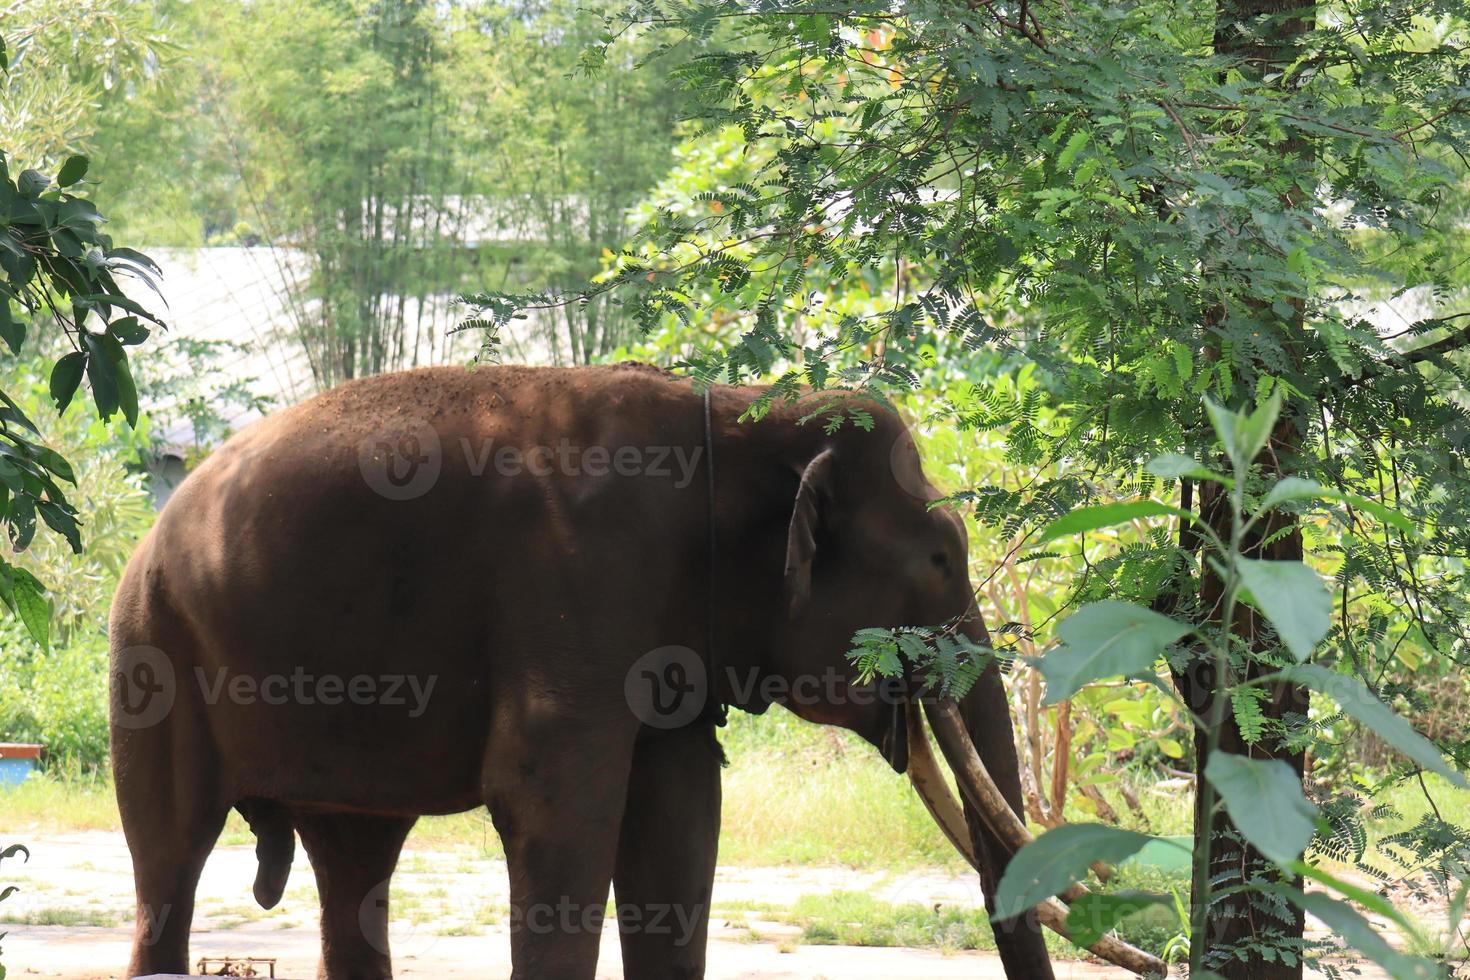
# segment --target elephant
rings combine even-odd
[[[248,426],[214,450],[177,489],[127,565],[112,605],[109,633],[112,755],[118,804],[135,872],[137,915],[128,976],[185,972],[197,877],[232,807],[245,817],[257,841],[256,901],[268,909],[282,898],[298,834],[315,872],[321,900],[321,978],[389,978],[387,883],[417,817],[487,807],[509,865],[513,977],[556,980],[593,977],[609,889],[614,892],[627,977],[702,977],[720,817],[720,724],[728,708],[760,713],[777,701],[808,721],[852,730],[913,780],[950,839],[978,866],[989,906],[1014,847],[968,790],[957,804],[935,766],[912,683],[862,681],[846,656],[862,627],[944,626],[988,645],[968,576],[966,526],[924,476],[913,438],[897,412],[877,397],[808,391],[789,401],[757,387],[716,385],[704,391],[659,369],[631,364],[600,367],[441,367],[359,378]],[[1007,698],[993,662],[948,716],[964,730],[934,727],[945,758],[987,770],[1014,820],[1023,802]],[[1035,913],[996,924],[996,942],[1009,978],[1043,980],[1054,975]],[[680,911],[682,928],[649,927],[655,909]]]

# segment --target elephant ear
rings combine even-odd
[[[833,453],[831,449],[825,449],[808,463],[803,472],[789,527],[784,580],[789,613],[793,617],[798,614],[810,596],[812,563],[816,552],[816,537],[823,510],[830,502],[830,488]]]

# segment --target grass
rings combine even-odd
[[[912,902],[887,902],[864,892],[838,891],[800,896],[789,909],[767,910],[771,919],[800,927],[800,942],[814,945],[895,946],[930,949],[946,952],[996,949],[994,935],[986,911],[981,907]],[[1155,907],[1126,919],[1119,926],[1116,933],[1127,942],[1157,954],[1182,930],[1177,917],[1170,909]],[[1120,868],[1104,891],[1146,891],[1158,894],[1187,894],[1189,883],[1186,874],[1169,875],[1144,868]],[[1047,931],[1045,939],[1054,958],[1075,959],[1085,955],[1083,951]]]
[[[860,892],[839,891],[821,895],[805,895],[799,898],[783,920],[802,927],[801,942],[815,945],[898,946],[944,950],[994,950],[995,942],[984,909],[932,908],[916,903],[890,904]]]
[[[41,773],[32,775],[19,785],[0,789],[0,806],[6,817],[8,839],[24,839],[27,832],[56,833],[100,830],[105,831],[121,830],[110,778],[97,776],[60,779]]]
[[[122,923],[126,917],[120,913],[95,908],[57,907],[44,907],[21,912],[10,912],[0,913],[0,923],[30,926],[58,926],[73,927],[86,926],[109,927]]]
[[[960,871],[964,864],[940,834],[904,776],[894,773],[870,746],[846,732],[809,725],[778,708],[758,717],[735,713],[721,736],[730,764],[724,775],[720,863],[749,866],[838,864],[861,869],[888,870],[940,866]]]

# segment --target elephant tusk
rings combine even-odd
[[[952,699],[925,701],[925,707],[942,752],[957,776],[957,780],[969,801],[974,805],[991,831],[1014,852],[1034,840],[1033,835],[1011,808],[989,774],[974,745]],[[1101,881],[1108,881],[1112,870],[1101,861],[1090,865]]]
[[[1031,842],[1034,837],[1015,813],[993,780],[975,748],[953,701],[944,699],[924,701],[924,706],[941,750],[952,769],[965,796],[980,814],[986,825],[1013,853]]]
[[[909,775],[917,793],[944,834],[978,873],[981,869],[963,812],[930,748],[921,710],[914,701],[906,706],[910,760]],[[1059,896],[1066,901],[1072,901],[1086,893],[1085,886],[1074,885]],[[1034,839],[1025,827],[1020,826],[1027,842]],[[993,821],[981,811],[988,827]],[[1010,806],[1005,804],[1005,813],[1010,814]],[[996,797],[1004,801],[996,788]]]
[[[1035,839],[1012,809],[990,776],[972,742],[952,700],[923,702],[942,752],[955,770],[961,789],[992,832],[1014,852]],[[1114,937],[1106,935],[1086,948],[1096,956],[1141,976],[1167,976],[1167,967],[1163,961]],[[1068,908],[1054,897],[1037,904],[1036,910],[1039,921],[1058,935],[1072,941],[1067,924]],[[954,836],[937,811],[951,813],[958,807],[942,778],[937,781],[938,790],[949,803],[931,804],[921,788],[920,795],[953,842]],[[1088,891],[1078,883],[1061,894],[1060,898],[1073,901]],[[911,766],[916,744],[927,745],[923,738],[913,739],[911,730],[910,744]],[[972,852],[956,844],[973,865]],[[1093,870],[1110,870],[1100,863],[1093,864]]]
[[[921,712],[917,704],[911,701],[903,706],[908,736],[909,756],[908,775],[917,794],[945,836],[978,873],[981,869],[961,807],[951,792],[940,767],[930,747]]]

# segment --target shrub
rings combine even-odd
[[[46,388],[42,361],[16,364],[3,384],[39,427],[45,443],[75,462],[76,486],[68,493],[82,526],[83,554],[75,555],[62,537],[43,530],[12,562],[32,572],[46,587],[51,610],[51,649],[42,651],[15,617],[0,618],[0,740],[44,743],[43,766],[52,771],[91,771],[103,765],[107,757],[106,625],[109,603],[126,560],[155,518],[151,500],[135,467],[146,440],[146,418],[135,427],[103,424],[80,403],[58,416]]]
[[[42,763],[47,770],[75,773],[95,770],[105,764],[108,755],[107,658],[105,638],[95,633],[44,653],[34,645],[16,620],[6,619],[0,626],[0,724],[0,736],[9,741],[39,742],[45,746]]]

